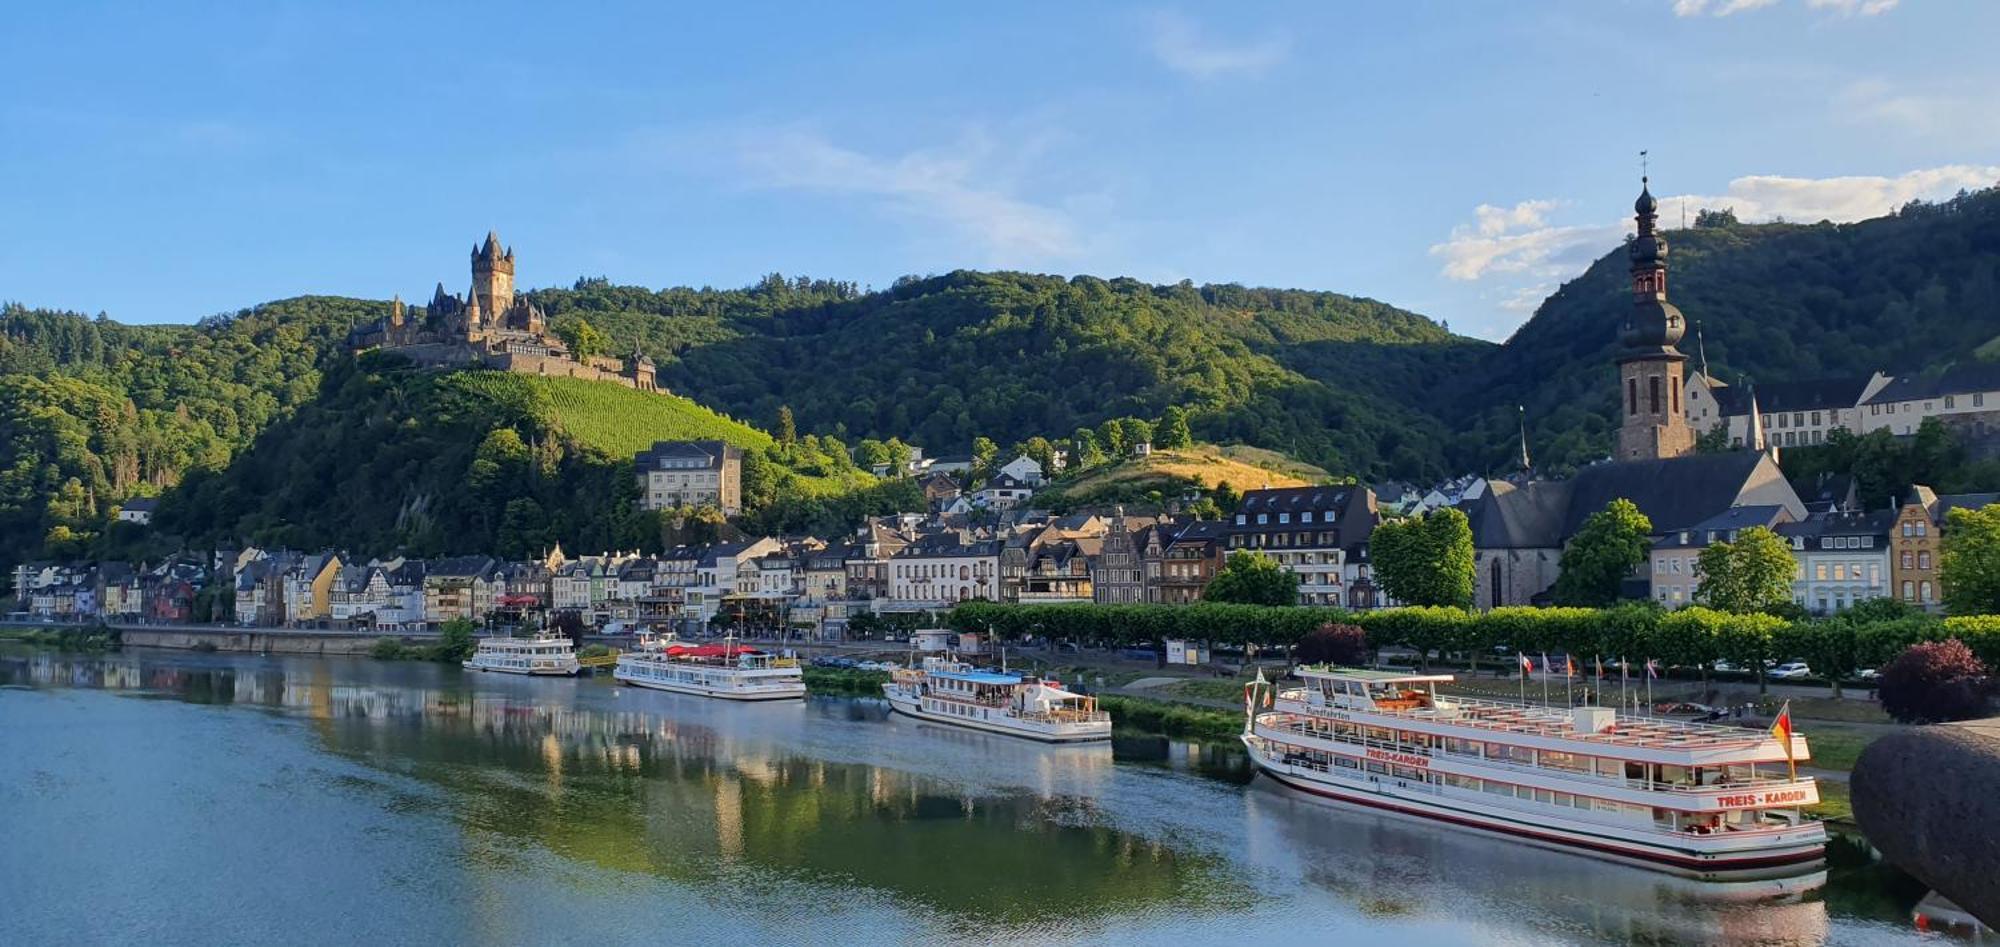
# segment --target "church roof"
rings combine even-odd
[[[1533,481],[1524,484],[1494,483],[1487,495],[1463,505],[1471,522],[1476,545],[1482,548],[1558,548],[1579,530],[1585,519],[1619,497],[1630,500],[1651,520],[1654,536],[1692,527],[1737,505],[1777,505],[1796,515],[1804,513],[1797,496],[1767,454],[1751,450],[1660,459],[1607,463],[1590,466],[1568,481]]]

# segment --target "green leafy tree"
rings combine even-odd
[[[1222,569],[1217,572],[1203,592],[1203,599],[1214,602],[1274,606],[1295,604],[1297,600],[1298,576],[1282,569],[1275,560],[1262,554],[1246,550],[1236,550],[1229,554]]]
[[[1618,498],[1588,517],[1561,555],[1559,576],[1552,590],[1556,604],[1568,606],[1606,607],[1618,601],[1621,584],[1649,559],[1652,522],[1629,499]]]
[[[1698,453],[1707,454],[1722,453],[1731,449],[1728,424],[1719,424],[1714,427],[1698,435],[1695,441],[1695,447]]]
[[[1192,438],[1185,409],[1177,405],[1169,405],[1164,412],[1155,436],[1155,446],[1164,449],[1184,449],[1192,446]]]
[[[1154,432],[1152,423],[1142,419],[1133,417],[1126,417],[1118,421],[1123,434],[1122,441],[1126,453],[1140,445],[1150,443],[1153,438]]]
[[[573,356],[579,359],[584,359],[605,354],[609,350],[610,338],[586,319],[578,319],[556,327],[556,333],[569,349]]]
[[[1116,459],[1125,456],[1130,446],[1126,438],[1126,430],[1119,420],[1113,419],[1101,423],[1097,430],[1098,441],[1109,458]]]
[[[1078,428],[1071,437],[1072,451],[1077,460],[1077,465],[1081,468],[1095,467],[1105,462],[1106,458],[1098,443],[1095,432],[1088,428]]]
[[[1734,541],[1715,542],[1701,552],[1696,563],[1702,575],[1695,594],[1696,599],[1716,609],[1733,613],[1769,612],[1791,604],[1791,587],[1797,568],[1788,543],[1769,528],[1758,526],[1740,531]]]
[[[1944,604],[1952,615],[1980,615],[2000,612],[2000,503],[1977,509],[1955,508],[1949,511],[1941,539],[1940,580]]]
[[[1469,522],[1463,512],[1447,507],[1419,517],[1385,521],[1372,532],[1369,542],[1370,559],[1376,580],[1390,597],[1408,605],[1466,608],[1472,604],[1475,572],[1474,551]]]
[[[856,454],[859,462],[863,467],[873,468],[891,465],[893,461],[893,454],[885,442],[871,438],[864,438],[856,445]]]
[[[470,619],[456,618],[443,623],[440,627],[440,641],[436,653],[438,660],[450,663],[457,663],[470,659],[478,647],[475,636],[476,627]]]
[[[998,445],[990,438],[983,436],[973,438],[972,448],[973,472],[983,475],[991,469],[999,450]]]
[[[781,405],[778,412],[775,438],[780,445],[789,446],[793,444],[797,438],[796,426],[792,410],[789,405]]]

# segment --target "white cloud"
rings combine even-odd
[[[1676,0],[1673,10],[1676,16],[1685,17],[1708,15],[1723,17],[1772,5],[1778,0],[1722,0],[1716,3],[1709,0]]]
[[[1829,11],[1844,15],[1874,16],[1892,10],[1898,6],[1900,0],[1807,0],[1807,5],[1812,9]]]
[[[1661,198],[1663,214],[1670,226],[1676,223],[1676,208],[1733,208],[1738,219],[1748,223],[1774,220],[1847,222],[1883,215],[1914,199],[1940,199],[1963,189],[1979,189],[2000,183],[2000,165],[1951,165],[1912,171],[1895,177],[1853,176],[1814,179],[1771,175],[1751,175],[1732,180],[1723,195],[1676,195]],[[1455,226],[1447,240],[1431,247],[1430,254],[1443,260],[1443,275],[1457,281],[1479,280],[1491,274],[1527,273],[1539,278],[1572,275],[1594,258],[1631,226],[1628,218],[1600,224],[1553,224],[1548,213],[1566,202],[1531,199],[1507,208],[1482,204],[1474,209],[1472,222]]]
[[[1780,0],[1674,0],[1673,13],[1679,17],[1698,17],[1702,16],[1725,17],[1738,13],[1752,11],[1775,5]],[[1808,9],[1844,16],[1872,16],[1888,12],[1898,6],[1899,0],[1805,0]]]
[[[1865,78],[1847,83],[1829,101],[1833,115],[1843,120],[1888,125],[1909,132],[1950,137],[1951,141],[1965,143],[1972,135],[2000,133],[2000,120],[1990,106],[1988,90],[1967,82],[1893,83],[1879,78]]]
[[[1006,189],[991,143],[975,135],[948,149],[919,150],[896,156],[874,156],[839,146],[816,133],[794,129],[745,135],[739,143],[739,157],[757,186],[848,195],[877,201],[891,212],[941,225],[980,250],[987,266],[1025,266],[1075,257],[1082,248],[1073,220],[1065,211],[1016,196]]]
[[[1284,61],[1290,56],[1291,40],[1284,34],[1274,33],[1256,40],[1231,42],[1211,36],[1196,22],[1181,14],[1166,12],[1155,17],[1152,26],[1152,48],[1156,57],[1170,69],[1197,79],[1209,79],[1230,74],[1259,75]]]

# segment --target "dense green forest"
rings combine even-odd
[[[386,303],[327,297],[301,297],[180,326],[128,326],[75,313],[28,310],[13,304],[0,309],[0,550],[8,562],[34,554],[46,544],[54,554],[77,554],[103,531],[109,515],[125,498],[158,495],[192,471],[220,469],[269,425],[318,396],[322,361],[353,323],[386,313]]]
[[[384,315],[385,302],[327,297],[288,299],[189,325],[125,326],[102,317],[8,306],[0,310],[0,560],[130,549],[144,531],[106,524],[126,498],[166,494],[157,536],[218,542],[248,539],[375,550],[524,549],[545,538],[587,545],[652,544],[680,534],[590,503],[631,488],[617,463],[648,436],[725,436],[753,449],[754,527],[804,526],[830,534],[859,512],[907,500],[898,484],[873,485],[848,461],[847,448],[895,437],[939,455],[968,453],[979,436],[1004,445],[1182,407],[1197,439],[1276,449],[1342,477],[1420,479],[1503,468],[1517,449],[1514,404],[1527,405],[1531,445],[1541,465],[1555,471],[1608,454],[1616,405],[1610,368],[1616,327],[1629,303],[1622,246],[1559,289],[1503,347],[1465,339],[1422,317],[1372,300],[1331,293],[978,272],[905,279],[879,292],[840,282],[770,277],[746,289],[642,289],[595,278],[529,293],[565,332],[588,322],[610,351],[652,354],[664,385],[689,398],[630,404],[636,393],[552,387],[486,376],[429,376],[346,355],[340,341],[352,326]],[[1854,224],[1737,224],[1729,214],[1703,214],[1701,227],[1671,232],[1672,299],[1701,327],[1708,361],[1721,378],[1772,381],[1930,369],[1999,348],[2000,191],[1986,191]],[[1873,495],[1912,470],[1962,488],[1992,488],[1993,465],[1968,465],[1947,449],[1867,443],[1797,455],[1798,471],[1861,467]],[[461,490],[496,465],[517,475],[514,515]],[[512,445],[487,443],[501,428],[515,432],[532,462],[517,469]],[[799,437],[774,442],[786,414]]]

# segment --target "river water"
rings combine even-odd
[[[1906,920],[1909,894],[1867,869],[1834,872],[1831,883],[1789,895],[1706,884],[1299,798],[1251,776],[1235,749],[1133,736],[1107,747],[1051,747],[892,717],[879,700],[818,698],[786,704],[741,705],[617,686],[608,679],[521,679],[430,664],[129,651],[99,656],[0,648],[0,943],[700,943],[1126,943],[1387,942],[1435,944],[1915,942]]]

